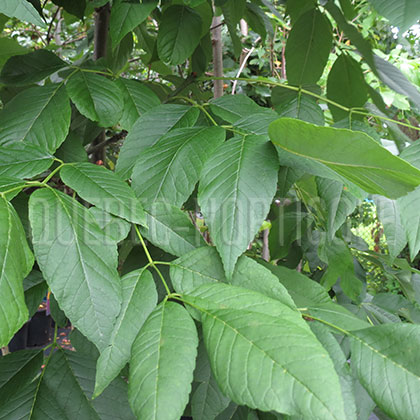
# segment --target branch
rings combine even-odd
[[[128,132],[126,130],[122,130],[121,132],[116,134],[108,139],[96,144],[91,145],[88,149],[87,152],[88,155],[95,153],[95,152],[104,148],[113,143],[115,143],[123,139],[127,136]]]

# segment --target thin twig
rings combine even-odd
[[[122,130],[121,132],[116,134],[108,139],[97,144],[93,145],[88,148],[87,153],[89,155],[109,145],[110,144],[115,143],[123,139],[127,136],[128,132],[126,130]]]

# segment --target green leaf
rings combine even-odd
[[[306,212],[302,211],[302,207],[300,201],[286,206],[279,206],[276,210],[279,216],[274,220],[272,221],[268,239],[269,239],[270,259],[278,259],[285,258],[288,254],[291,246],[294,241],[300,239],[306,232],[310,223],[308,220]]]
[[[317,304],[332,302],[325,288],[315,281],[296,271],[280,266],[275,266],[268,263],[264,263],[264,266],[272,272],[285,287],[297,306],[300,307],[305,307]]]
[[[191,413],[194,420],[210,420],[215,419],[217,415],[224,411],[229,404],[230,399],[223,395],[219,388],[217,383],[212,374],[207,381],[200,383],[194,392],[191,399]]]
[[[10,57],[25,54],[27,51],[27,49],[20,45],[15,39],[11,38],[0,38],[0,70],[6,62]]]
[[[126,130],[130,130],[140,115],[159,105],[160,101],[156,94],[146,85],[135,80],[120,78],[115,82],[123,93],[123,104],[124,102],[123,112],[120,121],[121,126]],[[127,4],[126,2],[121,4]]]
[[[268,132],[268,128],[269,124],[277,119],[278,115],[272,109],[266,108],[261,108],[258,112],[248,116],[243,117],[235,122],[233,125],[248,133],[267,136]]]
[[[114,5],[111,10],[110,25],[109,31],[112,41],[113,48],[131,31],[145,20],[157,6],[157,2],[153,0],[148,2],[138,3],[128,3],[120,2]]]
[[[202,20],[199,14],[191,8],[179,5],[168,7],[163,13],[159,27],[157,39],[157,48],[160,59],[166,63],[173,65],[181,64],[192,55],[195,49],[198,45],[200,41],[202,28]]]
[[[403,160],[393,155],[364,133],[328,127],[320,127],[297,120],[283,118],[272,123],[269,128],[269,135],[274,144],[284,150],[299,157],[307,158],[311,161],[322,164],[359,186],[370,193],[383,195],[390,198],[396,198],[403,195],[412,190],[420,183],[420,172],[415,168]]]
[[[420,109],[420,93],[417,87],[412,84],[401,71],[395,66],[389,62],[381,58],[374,54],[374,61],[376,70],[379,77],[382,81],[392,89],[397,92],[408,97],[413,103],[416,107]]]
[[[144,225],[146,218],[142,207],[139,200],[135,196],[133,190],[113,172],[101,166],[83,162],[64,166],[60,172],[63,182],[77,192],[80,197],[103,210],[112,214],[123,218],[131,222]]]
[[[0,82],[9,85],[22,86],[41,81],[50,75],[67,66],[68,65],[56,55],[50,51],[41,49],[27,54],[11,57],[4,66],[0,75]]]
[[[62,7],[67,12],[83,20],[86,7],[86,0],[52,0],[55,5]]]
[[[35,25],[41,26],[45,26],[45,22],[43,21],[33,5],[24,0],[2,0],[2,3],[0,5],[0,12],[10,17],[15,17],[20,20],[31,23]]]
[[[36,145],[21,143],[14,143],[7,146],[0,146],[0,176],[5,177],[30,178],[47,170],[53,162],[53,157],[48,153],[42,150]]]
[[[140,331],[133,345],[130,365],[129,388],[129,400],[132,408],[137,417],[142,419],[151,418],[158,419],[177,420],[181,417],[188,402],[197,352],[198,340],[197,333],[194,323],[185,308],[173,302],[164,301],[152,312]]]
[[[407,243],[407,240],[404,228],[402,224],[397,202],[382,196],[375,195],[374,200],[376,207],[378,217],[383,226],[390,257],[393,259],[396,258],[403,249]],[[410,216],[410,224],[412,228],[412,219]]]
[[[234,123],[239,120],[243,117],[249,116],[261,111],[262,107],[261,107],[251,99],[245,95],[241,94],[236,95],[225,95],[219,98],[215,99],[210,102],[210,107],[212,112],[217,116],[230,123]]]
[[[25,304],[23,285],[23,280],[29,273],[34,262],[33,256],[26,241],[26,236],[21,222],[16,212],[11,204],[7,202],[4,197],[0,197],[0,293],[1,297],[0,304],[0,347],[7,346],[12,337],[28,319],[28,310]]]
[[[127,392],[128,390],[127,383],[120,377],[115,378],[100,396],[91,401],[93,395],[95,380],[96,363],[99,356],[96,348],[83,336],[79,333],[77,336],[77,342],[75,333],[79,332],[74,329],[70,335],[72,345],[76,347],[77,351],[65,351],[65,355],[73,374],[79,385],[100,419],[107,420],[121,419],[126,420],[133,420],[135,419],[128,402]]]
[[[218,282],[227,283],[220,257],[214,247],[207,246],[199,248],[184,255],[171,263],[170,273],[173,286],[178,293],[189,293],[203,284]],[[272,274],[263,266],[250,258],[245,256],[241,256],[238,261],[230,283],[235,286],[239,286],[253,290],[280,301],[287,306],[294,308],[295,304],[288,294],[286,290]]]
[[[156,201],[165,201],[179,207],[186,201],[193,191],[206,160],[211,156],[214,151],[225,139],[225,130],[219,127],[195,127],[191,128],[181,128],[173,130],[164,136],[154,145],[144,150],[137,161],[133,171],[132,180],[132,186],[137,196],[144,202],[150,204]]]
[[[17,178],[1,176],[0,179],[0,192],[7,192],[4,197],[9,201],[11,201],[15,196],[19,194],[26,184],[26,182]],[[1,152],[1,147],[0,150]],[[11,190],[13,191],[8,191]]]
[[[378,12],[380,14],[385,17],[390,21],[391,25],[399,27],[401,33],[402,33],[409,29],[420,17],[420,13],[417,0],[368,0]]]
[[[66,84],[67,91],[70,98],[75,105],[79,112],[91,120],[97,122],[102,127],[110,127],[118,123],[122,114],[123,104],[121,93],[117,85],[112,81],[104,77],[94,73],[78,71],[69,78]]]
[[[286,102],[284,102],[280,105],[276,106],[276,110],[278,114],[282,117],[294,118],[298,119],[317,125],[324,126],[324,115],[321,107],[317,104],[315,100],[305,95],[297,95],[291,99]]]
[[[194,301],[194,305],[201,313],[204,340],[210,360],[213,373],[223,393],[231,398],[235,403],[266,411],[272,410],[292,415],[299,415],[310,418],[335,419],[344,419],[343,402],[338,377],[326,352],[310,331],[298,312],[280,303],[255,292],[222,284],[202,285],[196,292],[202,299]],[[192,298],[185,296],[187,302]]]
[[[336,327],[346,331],[351,331],[358,330],[369,327],[371,325],[367,321],[367,316],[364,320],[358,317],[344,307],[334,302],[330,301],[331,302],[318,304],[310,307],[305,311],[305,315],[313,318],[333,327],[332,332],[337,333]]]
[[[340,279],[340,285],[344,293],[353,300],[357,301],[362,289],[362,282],[355,276],[353,258],[350,250],[345,242],[341,239],[337,238],[333,238],[333,240],[325,245],[325,253],[327,258],[328,268],[327,270],[321,279],[321,284],[325,286],[328,290]]]
[[[21,389],[27,386],[39,373],[43,360],[43,352],[40,350],[25,350],[11,353],[0,358],[0,407],[7,404],[7,401],[13,398],[19,391]]]
[[[141,152],[146,148],[155,144],[161,137],[174,128],[190,127],[194,125],[198,117],[199,113],[198,109],[189,106],[170,104],[163,104],[153,108],[141,116],[135,123],[131,129],[130,133],[126,138],[120,152],[116,168],[117,173],[124,179],[129,178],[135,163]]]
[[[37,145],[42,149],[53,154],[67,136],[70,124],[71,114],[71,109],[69,100],[65,89],[62,84],[49,84],[51,85],[39,86],[30,88],[21,92],[8,102],[0,114],[0,145],[8,145],[12,143],[20,142],[31,143]]]
[[[72,323],[102,350],[106,347],[121,305],[121,286],[117,271],[117,244],[106,236],[95,222],[88,210],[75,200],[57,190],[49,189],[41,189],[33,193],[29,201],[29,218],[31,223],[34,249],[38,264],[49,286],[60,306]]]
[[[310,325],[311,329],[324,347],[326,349],[334,364],[336,372],[338,373],[343,397],[344,407],[346,415],[345,419],[350,420],[358,418],[356,413],[355,388],[355,380],[351,373],[351,369],[346,357],[338,341],[323,324],[311,322]]]
[[[82,162],[88,162],[88,156],[80,138],[75,132],[71,131],[68,135],[65,140],[57,150],[54,155],[65,163]]]
[[[47,295],[48,287],[41,273],[37,270],[32,270],[27,277],[23,280],[23,285],[25,297],[25,303],[28,309],[29,314],[29,318],[31,318],[37,310],[43,299]]]
[[[321,199],[321,204],[323,204],[327,211],[327,231],[329,240],[333,239],[338,229],[342,226],[346,219],[354,210],[359,200],[344,189],[343,184],[336,181],[324,178],[316,178],[316,182],[318,193]]]
[[[52,418],[82,418],[88,420],[99,420],[99,416],[95,412],[74,375],[67,356],[71,353],[58,349],[48,358],[42,373],[37,379],[24,388],[20,388],[16,395],[3,406],[0,407],[0,418],[42,418],[46,416]],[[9,416],[13,413],[13,417]]]
[[[156,306],[158,298],[154,281],[150,272],[144,269],[140,269],[132,272],[126,275],[121,279],[122,285],[122,302],[121,311],[118,317],[108,345],[101,354],[97,362],[96,382],[95,387],[94,397],[97,397],[119,373],[130,359],[131,351],[131,347],[139,331],[149,315]]]
[[[285,52],[287,77],[289,84],[300,86],[314,84],[319,80],[327,63],[332,46],[332,28],[328,18],[316,9],[312,9],[300,16],[289,34],[286,45]]]
[[[368,98],[367,87],[360,64],[353,59],[349,55],[342,53],[336,60],[328,75],[327,86],[327,98],[349,108],[359,107],[363,107]],[[348,116],[348,112],[337,107],[329,103],[328,106],[336,122]]]
[[[352,332],[351,337],[352,356],[351,364],[358,376],[360,381],[372,398],[384,412],[393,418],[412,420],[417,419],[420,408],[420,401],[416,397],[420,391],[420,373],[418,359],[418,350],[420,343],[420,330],[418,325],[402,324],[386,324]]]
[[[223,263],[228,279],[232,276],[237,259],[243,253],[258,231],[267,214],[276,189],[278,165],[275,156],[274,151],[264,137],[249,135],[241,137],[236,137],[219,146],[211,158],[207,160],[200,177],[198,200],[206,221],[209,226],[211,237],[222,258]]]
[[[198,247],[205,245],[204,241],[198,230],[194,227],[188,216],[178,208],[170,204],[162,202],[155,202],[150,208],[146,209],[146,224],[148,228],[142,228],[141,233],[156,246],[173,255],[180,256]]]
[[[286,12],[290,17],[292,23],[294,24],[301,15],[315,7],[315,1],[313,0],[288,0],[286,1],[287,7]]]
[[[125,220],[114,216],[107,212],[96,207],[90,207],[89,211],[92,215],[99,226],[100,226],[104,233],[117,243],[120,242],[126,238],[131,228],[131,224]]]
[[[410,250],[410,257],[413,261],[420,249],[420,215],[418,211],[418,204],[420,197],[420,186],[413,191],[402,197],[398,198],[397,203],[397,211],[400,217],[402,225],[405,231]],[[418,153],[419,149],[419,144],[415,143],[408,147],[401,153],[401,157],[417,168],[420,168],[420,161]],[[404,236],[399,239],[404,241]]]

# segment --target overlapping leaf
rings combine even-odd
[[[132,186],[137,196],[143,201],[150,204],[156,201],[165,201],[179,207],[186,201],[193,191],[205,162],[218,146],[224,141],[225,131],[219,127],[196,127],[192,128],[182,128],[173,130],[163,137],[154,145],[145,150],[138,159],[132,175]]]
[[[272,123],[269,128],[269,134],[272,141],[275,145],[297,157],[303,157],[333,170],[368,192],[383,195],[390,198],[396,198],[406,194],[420,184],[420,171],[405,161],[393,155],[364,133],[328,127],[320,127],[294,119],[283,118]]]
[[[147,228],[141,228],[142,234],[155,245],[173,255],[180,256],[198,247],[205,245],[204,241],[198,230],[194,227],[188,216],[178,208],[165,202],[155,202],[150,208],[146,210],[146,222]]]
[[[118,123],[122,113],[123,105],[122,98],[117,85],[112,81],[104,77],[94,73],[88,72],[78,71],[70,77],[66,85],[67,91],[72,101],[76,106],[79,112],[91,120],[96,122],[103,127],[109,127]]]
[[[178,304],[164,301],[151,314],[143,326],[133,345],[130,365],[129,388],[129,400],[132,408],[137,418],[177,420],[181,417],[187,404],[192,382],[198,343],[197,332],[194,323],[185,308]]]
[[[141,115],[154,107],[159,105],[160,101],[156,94],[144,84],[134,80],[120,78],[116,82],[123,94],[123,100],[124,104],[123,111],[120,121],[121,126],[126,130],[130,130],[134,123]],[[137,5],[126,3],[122,3],[131,6],[135,6]]]
[[[265,218],[276,189],[278,164],[274,151],[262,136],[247,135],[242,137],[236,137],[219,146],[211,158],[206,162],[200,178],[198,200],[206,221],[209,226],[212,239],[222,258],[228,279],[232,276],[236,261],[254,237]]]
[[[114,48],[124,37],[128,33],[145,20],[157,5],[156,1],[152,0],[147,2],[140,3],[129,3],[121,1],[117,3],[112,7],[110,21],[110,34]]]
[[[45,26],[45,24],[32,4],[24,0],[2,0],[0,7],[0,12],[10,17],[15,17],[20,20],[32,23],[39,26]]]
[[[113,172],[103,167],[89,163],[76,163],[71,165],[67,165],[62,168],[60,172],[63,181],[74,190],[85,200],[110,213],[123,218],[131,222],[144,225],[146,217],[143,209],[139,201],[135,196],[133,190]]]
[[[194,306],[200,310],[203,327],[203,335],[214,375],[223,393],[229,396],[235,403],[266,411],[274,410],[291,415],[299,415],[310,418],[337,419],[344,418],[343,400],[340,391],[339,381],[331,360],[301,318],[299,313],[280,303],[255,292],[220,284],[202,285],[194,295],[200,295],[199,301],[194,300]],[[212,289],[207,294],[205,288]],[[187,303],[190,298],[186,296]]]
[[[33,87],[21,92],[8,102],[0,114],[0,145],[8,145],[12,143],[20,142],[31,143],[38,146],[43,150],[53,153],[61,144],[65,139],[69,131],[71,112],[70,103],[63,84],[51,84],[49,85]]]
[[[164,135],[173,128],[192,127],[196,121],[199,113],[198,109],[183,105],[163,104],[148,111],[139,118],[133,126],[129,134],[125,140],[118,159],[116,169],[117,173],[125,179],[129,177],[136,161],[142,150],[154,144]]]
[[[98,358],[97,365],[95,392],[95,396],[99,395],[119,373],[124,366],[129,361],[131,353],[131,347],[135,339],[143,324],[156,305],[157,301],[157,294],[155,284],[152,276],[149,271],[142,269],[131,272],[121,279],[122,285],[122,306],[115,325],[108,345]]]
[[[56,55],[48,50],[41,49],[27,54],[15,56],[9,59],[2,69],[0,76],[0,82],[10,85],[26,85],[38,82],[42,80],[66,66],[67,64]]]
[[[420,391],[420,367],[418,361],[418,349],[420,345],[420,331],[418,325],[402,324],[386,324],[352,332],[351,336],[352,358],[352,365],[362,384],[376,403],[380,406],[383,411],[393,418],[412,420],[417,419],[420,408],[420,401],[416,397]]]
[[[23,280],[29,273],[34,262],[33,256],[26,241],[26,236],[21,222],[16,212],[12,206],[4,197],[0,197],[0,294],[2,298],[0,302],[0,347],[7,346],[13,336],[28,319],[28,310],[25,304],[23,285]]]
[[[217,282],[227,282],[224,272],[222,262],[215,248],[207,246],[199,248],[184,255],[171,263],[170,273],[172,282],[175,289],[178,293],[188,293],[203,284]],[[249,257],[241,256],[238,261],[230,283],[236,286],[244,287],[264,294],[274,299],[277,299],[287,306],[296,307],[286,290],[269,270]]]
[[[46,189],[37,191],[31,195],[29,206],[29,216],[31,223],[34,249],[37,261],[50,288],[66,315],[76,327],[101,349],[106,347],[121,305],[121,286],[117,271],[117,244],[103,233],[86,208],[70,197],[56,190]]]

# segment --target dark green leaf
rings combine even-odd
[[[156,94],[146,85],[135,80],[130,80],[122,78],[119,78],[116,82],[123,93],[123,100],[124,104],[123,111],[120,122],[121,126],[126,130],[130,130],[135,122],[141,115],[154,107],[159,105],[160,101]]]
[[[368,97],[366,83],[359,63],[346,54],[342,53],[336,60],[328,76],[327,85],[327,97],[341,105],[350,108],[363,107],[366,102]],[[327,104],[336,122],[348,116],[348,112],[337,107],[331,104]]]
[[[195,49],[198,45],[200,41],[202,28],[202,20],[199,14],[191,8],[179,5],[175,5],[170,7],[164,11],[160,25],[157,40],[157,48],[160,59],[165,62],[174,65],[181,64],[192,55]]]
[[[0,174],[1,176],[21,178],[30,178],[48,169],[51,165],[53,161],[53,157],[48,153],[43,151],[37,146],[20,142],[8,145],[9,146],[0,146]]]
[[[9,201],[11,201],[15,196],[19,194],[21,190],[25,187],[26,182],[17,178],[5,176],[0,176],[0,192],[6,193],[5,194],[5,198]],[[0,152],[2,148],[0,146]]]
[[[76,106],[79,112],[91,120],[96,122],[103,127],[109,127],[118,123],[122,114],[123,104],[121,93],[117,85],[112,81],[104,77],[94,73],[79,71],[70,77],[66,85],[67,91],[72,101]]]
[[[0,38],[0,70],[6,62],[10,57],[25,54],[27,51],[27,49],[20,45],[15,39],[11,38]]]
[[[324,125],[324,115],[321,107],[317,104],[315,100],[305,95],[297,95],[297,96],[285,102],[280,105],[276,106],[276,110],[278,114],[282,117],[286,117],[299,119],[310,123],[322,126]]]
[[[70,102],[63,84],[51,84],[49,85],[33,87],[23,91],[17,95],[9,102],[6,105],[0,114],[0,145],[7,145],[13,143],[20,142],[31,143],[37,145],[42,149],[53,154],[67,136],[70,124],[71,112]]]
[[[62,7],[67,12],[79,18],[79,19],[83,19],[86,6],[86,0],[52,0],[55,5]]]
[[[182,415],[187,404],[192,382],[198,343],[197,332],[194,323],[185,308],[177,303],[164,301],[151,314],[143,326],[133,345],[130,366],[129,389],[129,401],[137,418],[146,419],[157,419],[178,420]]]
[[[121,286],[117,271],[117,244],[103,233],[86,208],[70,197],[59,191],[51,189],[42,189],[32,194],[29,203],[29,216],[31,223],[34,248],[38,264],[50,288],[66,315],[74,325],[101,349],[106,347],[121,305]]]
[[[33,256],[26,241],[26,236],[22,225],[16,212],[11,204],[7,202],[4,197],[0,197],[0,294],[1,298],[0,303],[0,347],[7,346],[12,337],[28,319],[28,310],[25,304],[23,285],[23,280],[29,273],[34,262]]]
[[[7,401],[13,398],[21,389],[26,387],[39,373],[43,360],[43,353],[39,350],[28,350],[24,351],[19,351],[12,353],[0,358],[0,407],[7,405]]]
[[[321,13],[316,9],[312,9],[299,17],[288,36],[285,52],[286,62],[287,77],[289,84],[300,86],[314,84],[319,80],[327,63],[330,51],[332,47],[332,29],[328,18]]]
[[[2,69],[0,76],[0,82],[6,84],[19,86],[31,84],[42,80],[66,66],[67,64],[53,53],[49,51],[40,49],[29,53],[28,54],[15,56],[9,59]]]
[[[32,270],[27,277],[23,280],[23,285],[25,296],[25,302],[28,309],[29,314],[29,318],[31,318],[37,310],[43,299],[47,293],[48,287],[41,273],[36,270]]]
[[[153,0],[140,3],[118,2],[112,7],[110,21],[110,30],[109,28],[113,49],[123,38],[127,34],[144,21],[157,6],[157,2]]]

